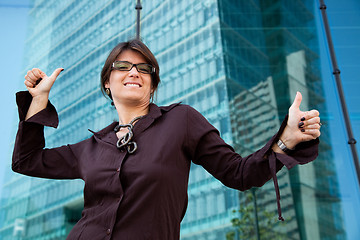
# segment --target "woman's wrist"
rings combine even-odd
[[[280,136],[279,138],[285,146],[289,149],[294,149],[298,142],[294,137],[294,135],[291,131],[288,126],[286,126],[283,132]]]
[[[280,139],[278,139],[277,144],[277,145],[283,152],[288,153],[294,150],[294,148],[288,148],[288,146],[286,146],[286,144]]]
[[[41,103],[39,104],[46,102],[46,103],[48,102],[49,94],[47,93],[43,94],[42,94],[35,96],[32,97],[32,101],[37,103]]]
[[[40,95],[33,97],[29,108],[27,113],[25,119],[26,120],[30,118],[34,115],[47,107],[48,101],[48,94],[42,94],[44,95]]]
[[[293,133],[292,135],[291,131],[287,125],[279,137],[279,138],[274,144],[271,149],[275,152],[280,153],[287,153],[294,149],[295,147],[298,143],[294,138]]]

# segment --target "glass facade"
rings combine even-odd
[[[159,105],[167,105],[176,102],[188,104],[200,111],[221,133],[222,138],[244,156],[258,150],[277,131],[297,91],[303,94],[302,109],[319,109],[324,126],[332,125],[332,113],[325,93],[326,85],[323,60],[324,44],[319,37],[321,26],[316,3],[312,0],[207,0],[203,1],[183,0],[153,0],[142,2],[141,20],[141,37],[155,55],[159,63],[161,80],[155,101]],[[341,181],[342,172],[338,169],[337,156],[339,151],[333,144],[334,135],[328,127],[322,127],[319,158],[312,163],[289,170],[284,169],[277,173],[281,195],[281,202],[285,223],[277,222],[276,198],[272,180],[262,187],[243,192],[239,192],[225,187],[201,167],[194,164],[191,167],[188,191],[189,198],[188,209],[181,226],[181,240],[251,239],[282,239],[351,239],[357,233],[347,234],[352,218],[347,211],[348,206]],[[110,50],[119,42],[135,37],[135,1],[97,0],[33,0],[29,16],[29,32],[26,48],[24,75],[29,68],[37,67],[48,73],[59,67],[65,68],[53,87],[49,98],[58,110],[60,121],[59,129],[46,128],[46,147],[54,147],[83,140],[92,134],[86,129],[99,130],[117,118],[116,112],[100,91],[100,71]],[[82,191],[84,184],[79,180],[50,180],[26,177],[12,172],[8,168],[2,192],[6,197],[0,207],[0,239],[65,239],[68,233],[81,216],[83,204]],[[351,199],[351,205],[359,204],[359,193]]]

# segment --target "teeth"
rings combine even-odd
[[[141,87],[137,84],[128,83],[124,85],[128,86],[132,86]]]

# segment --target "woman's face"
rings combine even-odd
[[[105,83],[105,88],[110,88],[111,93],[115,106],[120,103],[121,104],[139,105],[140,106],[149,104],[151,94],[153,90],[152,85],[151,74],[142,73],[138,72],[134,65],[130,71],[121,71],[114,69],[111,71],[109,81]],[[129,62],[133,64],[146,63],[145,58],[139,53],[135,51],[131,50],[125,50],[118,56],[117,61],[125,61]]]

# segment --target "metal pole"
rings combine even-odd
[[[348,137],[348,143],[350,146],[352,152],[355,168],[357,175],[359,185],[360,187],[360,172],[359,159],[357,154],[356,145],[356,141],[353,135],[351,125],[347,108],[345,101],[340,75],[340,71],[338,67],[331,35],[327,16],[326,11],[326,6],[324,0],[320,0],[320,7],[326,35],[332,64],[333,68],[333,73],[335,77],[338,92],[342,109],[344,119],[347,131]]]
[[[256,195],[255,188],[251,188],[251,190],[253,195],[254,201],[254,207],[255,223],[255,229],[257,240],[260,240],[260,235],[258,219],[257,201]]]
[[[140,12],[142,8],[141,1],[142,0],[137,0],[137,4],[136,4],[135,8],[137,11],[136,29],[136,39],[140,40]]]

